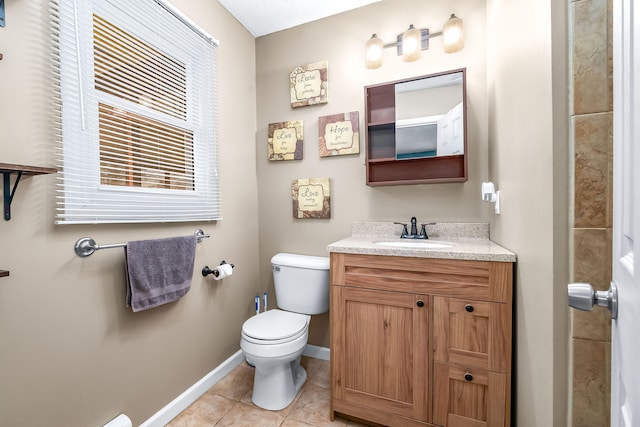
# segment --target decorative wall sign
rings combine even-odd
[[[331,217],[330,194],[330,182],[329,178],[309,178],[293,180],[292,185],[293,217],[301,219],[308,219],[312,218],[321,219],[327,219]]]
[[[319,151],[321,157],[334,156],[359,153],[359,112],[355,112],[345,113],[319,117]]]
[[[275,123],[268,124],[268,160],[301,160],[303,157],[303,121],[300,120]]]
[[[290,72],[290,96],[292,109],[293,108],[326,103],[328,102],[328,60],[315,63],[296,67]]]

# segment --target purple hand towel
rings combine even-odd
[[[132,241],[127,243],[125,250],[125,262],[127,277],[127,294],[126,305],[136,312],[148,309],[177,300],[189,291],[194,268],[196,241],[196,236],[189,236],[151,240]]]

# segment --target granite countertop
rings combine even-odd
[[[329,252],[394,256],[488,261],[505,262],[516,262],[516,254],[489,240],[489,224],[479,223],[439,223],[426,226],[429,240],[400,239],[400,233],[403,227],[391,222],[368,222],[364,223],[353,223],[351,236],[328,245],[327,249]],[[385,246],[375,243],[385,241],[446,243],[451,246],[441,248],[416,248]]]

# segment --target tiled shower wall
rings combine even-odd
[[[613,107],[612,68],[612,0],[573,0],[569,3],[571,24],[571,75],[570,94],[573,159],[572,170],[573,185],[572,238],[573,282],[590,282],[596,289],[605,290],[609,288],[611,276],[612,242],[612,111]],[[582,427],[596,426],[601,427],[610,425],[610,376],[611,324],[609,312],[597,306],[591,313],[571,309],[572,389],[570,400],[571,426]]]

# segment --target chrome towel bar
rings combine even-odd
[[[88,237],[84,237],[77,240],[74,246],[74,250],[77,256],[82,257],[87,257],[94,253],[97,250],[121,247],[127,246],[127,243],[120,243],[104,245],[97,245],[94,239]],[[209,234],[205,234],[202,229],[196,229],[194,233],[197,239],[197,243],[201,243],[202,239],[211,237]]]

